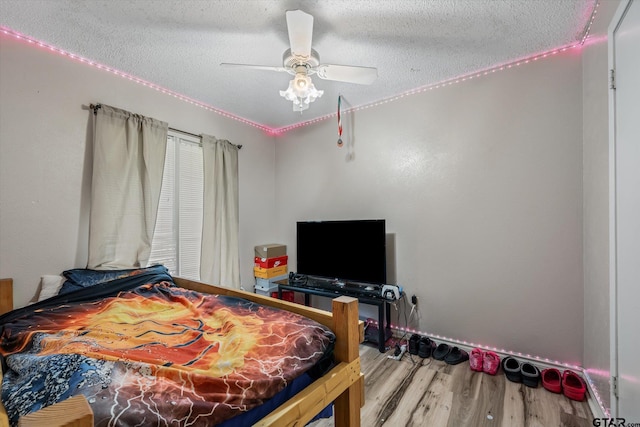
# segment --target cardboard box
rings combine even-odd
[[[284,255],[285,256],[281,256],[272,258],[266,258],[254,257],[254,266],[264,268],[272,268],[277,267],[283,265],[287,265],[288,261],[288,256]]]
[[[284,274],[280,276],[277,276],[267,279],[260,278],[256,277],[256,281],[255,288],[257,288],[265,291],[270,289],[271,288],[276,287],[276,290],[278,285],[275,282],[282,280],[284,280],[288,278],[288,274]]]
[[[262,258],[274,258],[286,255],[286,245],[278,244],[266,244],[262,245],[254,246],[255,253],[255,257]]]
[[[288,270],[287,264],[282,266],[266,269],[259,267],[254,267],[254,276],[258,278],[269,279],[273,278],[277,276],[285,275]]]

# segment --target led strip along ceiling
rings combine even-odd
[[[0,32],[4,34],[25,42],[29,43],[79,62],[108,72],[157,91],[204,109],[262,130],[269,134],[274,134],[274,130],[271,128],[232,114],[176,92],[172,91],[161,86],[124,72],[118,70],[95,61],[90,60],[83,57],[34,39],[5,27],[0,27]]]
[[[401,99],[405,97],[448,86],[508,69],[549,57],[568,50],[582,47],[586,42],[597,13],[597,10],[600,4],[600,0],[597,0],[595,6],[580,42],[574,43],[551,50],[531,55],[524,58],[499,65],[483,70],[456,77],[416,88],[388,98],[342,111],[346,114],[392,102]],[[305,126],[335,117],[338,113],[332,113],[327,115],[292,125],[279,128],[272,130],[277,136],[293,129]]]
[[[310,120],[279,128],[272,128],[235,115],[207,104],[132,75],[42,42],[5,27],[0,27],[0,32],[4,34],[48,50],[90,66],[103,70],[193,105],[259,129],[272,136],[279,136],[291,130],[323,121],[335,117],[338,113],[333,113]],[[522,59],[495,66],[488,69],[475,72],[416,88],[391,97],[345,110],[342,114],[347,114],[399,100],[405,97],[448,86],[484,76],[546,58],[571,49],[579,48],[586,42],[596,15],[600,1],[598,0],[595,6],[580,42],[575,43],[548,51],[528,56]]]

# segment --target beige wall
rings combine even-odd
[[[418,295],[421,315],[420,331],[577,364],[581,364],[583,345],[582,213],[582,91],[580,50],[576,50],[519,67],[354,113],[344,125],[353,142],[354,159],[347,159],[347,149],[336,149],[337,127],[335,119],[287,133],[276,142],[277,225],[283,240],[295,254],[295,221],[316,219],[385,218],[388,232],[395,234],[397,281],[408,295]],[[336,248],[336,256],[350,256]]]
[[[67,268],[84,267],[87,261],[88,218],[91,172],[91,151],[88,147],[89,112],[81,106],[100,102],[166,121],[172,127],[194,133],[206,133],[243,145],[240,155],[240,249],[243,282],[252,289],[253,245],[276,240],[275,230],[268,224],[273,224],[275,211],[274,168],[275,163],[273,138],[254,128],[160,93],[111,74],[4,36],[0,36],[0,277],[14,277],[14,301],[16,306],[23,306],[35,295],[41,274],[58,274]]]

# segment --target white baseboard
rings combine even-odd
[[[591,410],[595,418],[607,418],[611,417],[609,409],[603,407],[603,403],[599,398],[599,392],[596,387],[594,383],[591,379],[587,371],[583,369],[583,375],[589,391],[588,396],[588,403]]]

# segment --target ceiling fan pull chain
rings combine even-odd
[[[342,134],[342,129],[341,114],[340,110],[341,104],[341,95],[339,95],[338,98],[338,107],[337,111],[338,127],[338,135],[339,137],[337,143],[337,145],[340,149],[343,145],[343,142],[341,138]]]

